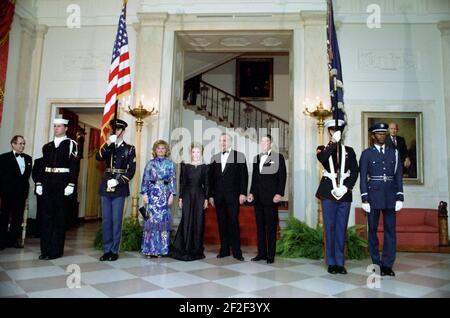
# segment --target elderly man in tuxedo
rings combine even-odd
[[[398,135],[399,127],[397,123],[393,122],[389,123],[388,134],[387,138],[386,139],[386,146],[390,147],[390,148],[398,150],[400,160],[403,165],[404,168],[408,169],[411,165],[411,161],[409,157],[408,152],[407,146],[404,137]]]
[[[234,259],[244,261],[240,245],[239,213],[240,205],[244,203],[247,198],[248,176],[248,171],[246,161],[244,154],[231,148],[231,135],[224,133],[219,138],[221,152],[212,157],[210,168],[210,188],[209,201],[212,206],[216,208],[221,247],[217,258],[222,258],[230,255],[230,245]]]
[[[258,253],[251,261],[266,260],[268,264],[274,263],[276,244],[276,235],[278,220],[278,205],[284,195],[286,180],[286,168],[284,156],[272,150],[272,135],[266,135],[261,138],[260,144],[262,152],[254,158],[251,188],[248,197],[249,202],[255,202],[255,211],[257,227]]]
[[[21,248],[22,244],[19,240],[21,236],[21,228],[26,200],[28,196],[29,188],[29,179],[32,169],[32,158],[28,155],[24,153],[25,143],[24,137],[20,135],[16,135],[11,140],[12,151],[0,155],[0,196],[1,200],[0,211],[0,249],[7,247]],[[8,230],[8,223],[10,225]]]

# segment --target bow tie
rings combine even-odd
[[[229,151],[223,151],[222,154],[223,155],[227,153],[229,153]]]
[[[24,157],[23,154],[15,153],[15,157],[19,157],[19,156],[23,158]]]
[[[262,156],[266,155],[267,156],[270,154],[268,152],[264,152],[263,154],[262,152]]]

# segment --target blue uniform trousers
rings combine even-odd
[[[346,233],[350,211],[351,202],[342,202],[331,200],[322,200],[323,216],[326,240],[326,259],[327,265],[331,265],[344,266],[345,259],[344,252],[346,237]]]
[[[396,255],[396,219],[395,210],[391,209],[379,210],[381,209],[371,209],[371,211],[368,215],[369,239],[368,238],[369,246],[369,252],[371,256],[373,264],[391,268],[394,263]],[[381,211],[383,213],[384,233],[384,241],[382,255],[380,259],[379,243],[377,235],[377,230]]]
[[[119,250],[121,238],[123,215],[123,210],[124,206],[125,198],[124,196],[115,197],[105,196],[101,196],[102,204],[102,223],[103,245],[103,249],[105,253],[110,252],[117,254]]]

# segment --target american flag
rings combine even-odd
[[[339,49],[334,21],[333,5],[332,0],[328,0],[327,36],[328,64],[330,75],[330,91],[332,111],[334,120],[341,119],[345,120],[343,93],[344,93],[343,81],[341,63]]]
[[[126,29],[126,10],[127,0],[124,0],[123,6],[119,20],[116,38],[114,44],[111,63],[109,72],[108,87],[105,99],[105,104],[102,121],[101,138],[101,144],[105,143],[109,134],[109,123],[114,117],[117,110],[117,101],[128,92],[131,91],[131,83],[129,59],[128,37]]]

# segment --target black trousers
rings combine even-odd
[[[21,236],[22,232],[22,225],[26,198],[15,197],[11,196],[4,196],[1,198],[0,211],[0,245],[7,246],[11,246],[18,242]],[[7,228],[10,223],[9,229]]]
[[[239,213],[239,202],[237,199],[236,202],[231,203],[227,203],[224,201],[216,203],[216,212],[217,216],[220,239],[221,243],[220,254],[225,255],[230,255],[230,245],[234,257],[241,257],[242,253],[240,243]]]
[[[276,236],[278,220],[278,206],[275,204],[268,205],[264,205],[259,202],[255,202],[255,212],[257,228],[258,256],[265,257],[271,259],[275,259],[276,243]]]
[[[65,218],[68,211],[67,208],[68,197],[64,196],[64,192],[65,184],[53,183],[51,184],[43,184],[43,200],[42,215],[40,235],[40,240],[41,254],[54,258],[61,257],[64,251],[65,235]]]

